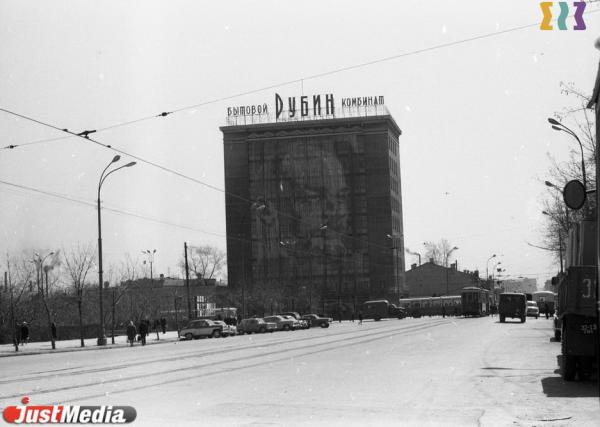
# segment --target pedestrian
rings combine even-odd
[[[544,303],[544,307],[546,319],[550,318],[549,317],[549,307],[547,303]]]
[[[161,329],[162,329],[162,333],[165,334],[166,332],[167,323],[166,318],[165,319],[164,317],[160,319]]]
[[[351,322],[354,322],[355,320],[355,315],[354,310],[351,314]]]
[[[51,326],[51,332],[52,338],[55,342],[57,339],[57,328],[54,321],[53,323],[52,321]]]
[[[29,339],[29,329],[27,324],[28,323],[24,321],[21,326],[21,344],[23,344],[28,343]]]
[[[363,317],[362,311],[359,311],[358,316],[359,321],[358,324],[361,325],[362,325]]]
[[[130,321],[129,324],[126,329],[127,333],[128,341],[130,342],[130,346],[133,346],[137,331],[133,321]]]
[[[150,323],[146,320],[142,320],[140,323],[139,328],[139,332],[141,339],[142,345],[146,345],[146,337],[148,333],[148,323]]]
[[[445,305],[442,305],[442,315],[444,319],[446,316],[446,309]]]

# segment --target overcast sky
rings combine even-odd
[[[559,269],[551,254],[527,245],[540,242],[544,217],[541,213],[550,154],[561,161],[578,145],[566,134],[552,131],[545,118],[567,107],[581,107],[575,98],[561,94],[561,80],[591,93],[600,54],[592,45],[600,31],[599,1],[588,5],[585,17],[587,31],[540,31],[541,14],[538,1],[320,1],[287,2],[246,0],[221,2],[179,1],[158,2],[36,1],[2,1],[0,9],[0,107],[73,131],[102,128],[200,104],[171,115],[94,133],[97,140],[169,168],[222,190],[224,186],[222,126],[229,106],[267,103],[272,108],[275,93],[287,96],[333,93],[338,101],[345,97],[381,95],[403,133],[400,139],[405,246],[424,253],[423,242],[445,238],[461,249],[454,252],[461,269],[485,271],[487,258],[500,253],[507,274],[538,278],[540,285]],[[98,177],[116,152],[77,137],[0,150],[0,261],[9,253],[45,251],[97,243],[95,203]],[[191,245],[210,244],[225,248],[224,193],[140,162],[109,177],[101,190],[105,206],[139,216],[103,211],[103,240],[105,265],[117,262],[127,253],[142,260],[141,250],[157,249],[154,272],[176,275],[185,240]],[[61,132],[0,112],[0,147],[64,136]],[[428,50],[316,78],[311,76],[424,49]],[[91,203],[87,205],[12,186],[7,182]],[[224,100],[220,99],[300,79],[304,80]],[[417,258],[408,256],[407,267]],[[124,155],[121,164],[133,160]]]

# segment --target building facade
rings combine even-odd
[[[482,281],[480,281],[478,272],[461,272],[456,269],[456,263],[447,268],[436,264],[432,260],[419,266],[412,264],[411,269],[406,272],[406,281],[410,297],[426,297],[450,295],[461,295],[461,288],[473,286],[482,286]]]
[[[348,315],[363,301],[374,298],[395,298],[406,293],[404,274],[404,252],[399,147],[400,130],[391,116],[386,112],[381,115],[226,126],[221,128],[224,136],[228,278],[230,287],[242,287],[249,292],[258,287],[277,288],[286,298],[293,297],[296,302],[295,309]]]

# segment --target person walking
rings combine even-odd
[[[358,316],[359,321],[358,324],[361,325],[362,325],[363,317],[362,311],[359,311]]]
[[[29,329],[27,324],[28,323],[24,321],[21,326],[21,344],[23,344],[28,343],[29,339]]]
[[[549,307],[547,303],[544,303],[544,308],[546,319],[550,318],[549,317]]]
[[[126,331],[127,333],[127,337],[131,347],[132,346],[133,346],[137,331],[133,321],[130,321],[128,326],[127,327]]]
[[[164,317],[160,319],[160,322],[163,335],[166,334],[166,330],[167,324],[166,317],[165,319]]]
[[[140,323],[139,328],[139,333],[141,337],[141,340],[143,347],[146,343],[146,337],[148,333],[148,323],[146,320],[142,320]]]
[[[444,319],[446,316],[446,307],[443,303],[442,306],[442,315]]]
[[[355,315],[354,311],[352,311],[351,316],[351,322],[354,322],[355,320]]]

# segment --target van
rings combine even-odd
[[[526,319],[526,306],[527,302],[526,295],[522,293],[501,293],[499,296],[499,305],[498,310],[501,323],[504,323],[507,317],[520,319],[522,324]]]

